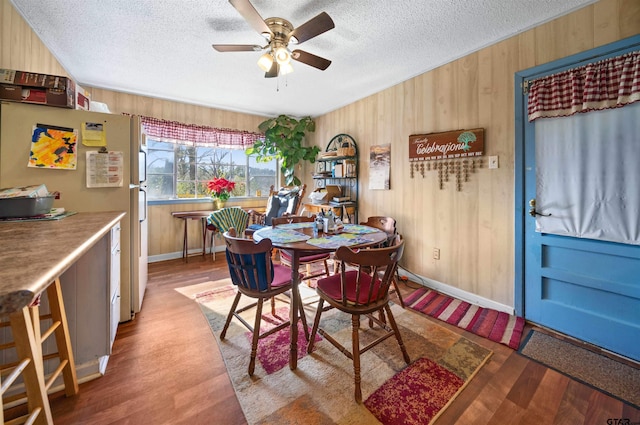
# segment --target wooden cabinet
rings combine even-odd
[[[117,329],[120,318],[120,276],[121,260],[120,262],[121,250],[120,244],[121,238],[121,230],[120,223],[112,228],[110,233],[111,239],[110,253],[109,294],[109,298],[110,302],[109,306],[110,316],[109,339],[109,354],[111,354],[111,349],[116,336]]]
[[[325,199],[322,204],[305,204],[305,210],[314,213],[322,209],[326,211],[330,209],[344,221],[351,223],[358,223],[358,205],[359,189],[358,185],[359,163],[357,144],[353,138],[346,134],[340,134],[333,137],[326,147],[316,160],[316,167],[313,175],[314,183],[314,190],[325,189],[331,185],[340,187],[341,194],[339,202],[332,199]]]

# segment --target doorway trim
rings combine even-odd
[[[514,265],[514,304],[516,315],[526,318],[525,313],[524,292],[525,276],[525,221],[527,212],[525,194],[525,166],[524,143],[527,129],[533,126],[527,126],[527,114],[526,95],[523,91],[526,82],[544,75],[560,72],[587,64],[591,62],[622,54],[626,51],[640,48],[640,34],[563,58],[514,73],[515,123],[514,176],[515,189],[514,198],[515,203],[514,232],[515,237],[514,250],[515,254]]]

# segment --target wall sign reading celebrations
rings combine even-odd
[[[451,131],[445,132],[409,136],[409,161],[415,161],[436,160],[465,158],[469,158],[483,155],[484,147],[484,129],[480,129]]]

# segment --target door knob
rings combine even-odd
[[[536,206],[536,202],[535,198],[534,198],[529,201],[530,210],[529,208],[529,213],[532,217],[541,216],[551,216],[551,214],[544,214],[537,212],[535,208]]]

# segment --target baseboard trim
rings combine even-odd
[[[148,257],[148,263],[151,263],[164,261],[178,259],[182,258],[182,251],[178,251],[176,252],[166,253],[157,255],[153,255]],[[188,255],[195,255],[202,254],[201,248],[196,248],[188,251]],[[222,246],[215,246],[215,252],[217,253],[225,251],[226,247],[221,245]],[[211,251],[207,249],[205,255],[211,255]]]
[[[461,289],[414,273],[400,267],[399,268],[400,275],[414,276],[413,282],[418,283],[442,293],[484,308],[488,308],[514,315],[515,311],[514,307],[510,306],[482,297],[478,295]]]

